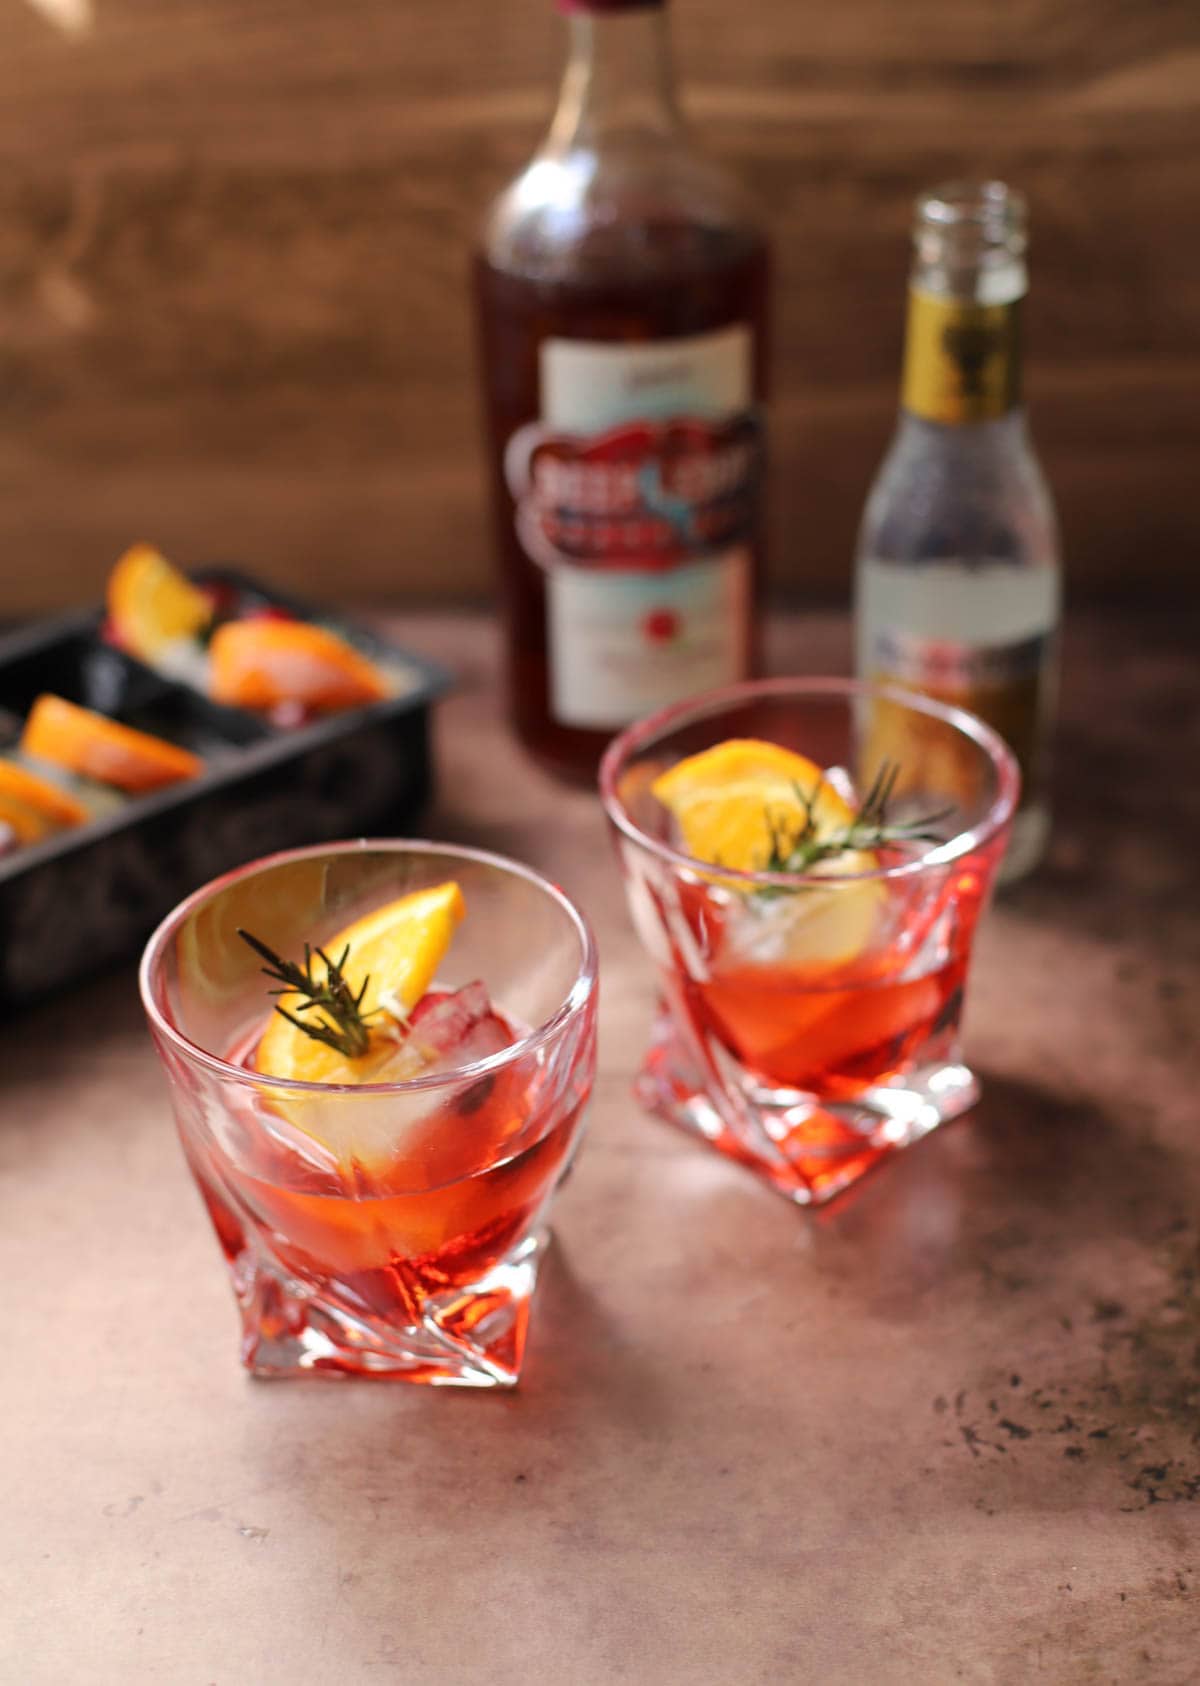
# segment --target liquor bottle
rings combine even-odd
[[[1020,761],[1024,789],[1001,878],[1020,877],[1040,858],[1048,833],[1048,730],[1053,709],[1060,600],[1059,545],[1054,507],[1031,443],[1020,395],[1019,311],[1027,288],[1025,203],[1022,197],[1001,182],[954,183],[920,196],[916,204],[900,420],[867,501],[858,542],[856,578],[857,667],[861,676],[886,679],[960,704],[985,719],[1005,737]],[[902,759],[905,746],[894,743],[889,752]]]
[[[674,96],[664,0],[558,0],[569,27],[569,56],[551,129],[532,161],[499,197],[487,218],[475,273],[506,639],[510,710],[519,737],[543,763],[568,776],[590,776],[611,733],[638,717],[698,691],[735,681],[752,671],[760,564],[766,243],[733,180],[692,147]]]

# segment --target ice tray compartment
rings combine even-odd
[[[191,688],[166,679],[82,629],[39,641],[20,641],[7,661],[3,659],[4,645],[0,640],[0,750],[11,746],[38,695],[53,693],[120,722],[186,748],[206,761],[241,749],[265,737],[267,726],[248,713],[216,706]]]
[[[178,901],[216,875],[279,849],[355,836],[410,834],[430,791],[429,704],[449,683],[445,672],[338,617],[325,615],[230,570],[208,570],[197,578],[227,578],[262,601],[345,632],[367,654],[409,677],[411,688],[381,702],[278,731],[253,714],[213,705],[200,693],[150,670],[105,641],[99,612],[70,616],[0,638],[0,752],[11,745],[34,699],[44,691],[56,694],[191,749],[206,760],[203,773],[148,795],[122,799],[92,821],[0,858],[0,1007],[24,1006],[137,952],[155,925]]]

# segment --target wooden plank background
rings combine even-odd
[[[0,0],[0,615],[45,608],[95,593],[111,559],[132,537],[149,536],[182,559],[237,558],[317,594],[415,598],[484,593],[489,564],[465,271],[471,235],[488,197],[528,154],[548,115],[562,37],[545,0]],[[744,174],[770,209],[778,245],[772,529],[774,579],[800,595],[844,595],[857,512],[891,424],[899,360],[909,198],[918,187],[955,172],[999,173],[1028,190],[1035,216],[1028,383],[1037,434],[1063,513],[1071,581],[1077,594],[1164,592],[1194,570],[1200,541],[1200,7],[1190,0],[775,0],[677,0],[676,39],[689,110],[706,144]],[[91,23],[70,33],[53,16]]]

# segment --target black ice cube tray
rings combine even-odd
[[[217,705],[187,684],[165,677],[106,642],[101,610],[78,612],[0,636],[0,756],[13,746],[35,697],[47,691],[183,746],[205,759],[202,774],[149,795],[114,799],[88,822],[0,857],[0,1007],[21,1006],[136,954],[156,924],[178,901],[216,875],[278,849],[360,835],[404,835],[414,824],[432,789],[428,708],[450,681],[444,670],[341,616],[331,615],[232,569],[211,568],[192,575],[196,582],[233,596],[243,607],[277,607],[298,618],[330,626],[392,676],[397,693],[373,704],[283,728],[254,713]]]

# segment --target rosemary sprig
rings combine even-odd
[[[294,1013],[277,1003],[274,1010],[307,1035],[351,1058],[365,1054],[369,1048],[370,1033],[367,1021],[374,1016],[374,1011],[363,1013],[362,1004],[370,976],[364,978],[356,995],[343,974],[350,948],[347,944],[336,962],[318,947],[315,951],[305,942],[303,967],[283,959],[261,940],[242,928],[238,928],[238,935],[268,964],[262,968],[264,975],[285,986],[268,992],[275,996],[294,994],[304,997]],[[313,953],[325,964],[325,976],[318,980],[313,973]],[[327,1017],[313,1021],[298,1016],[320,1008]]]
[[[951,806],[910,821],[889,821],[888,809],[901,769],[899,763],[883,760],[853,820],[842,826],[819,833],[815,808],[826,781],[821,773],[808,793],[797,783],[792,786],[803,813],[803,823],[797,831],[785,817],[773,815],[768,807],[766,816],[771,849],[763,871],[800,874],[820,862],[846,852],[865,852],[901,842],[942,841],[938,833],[929,829],[953,813]]]

